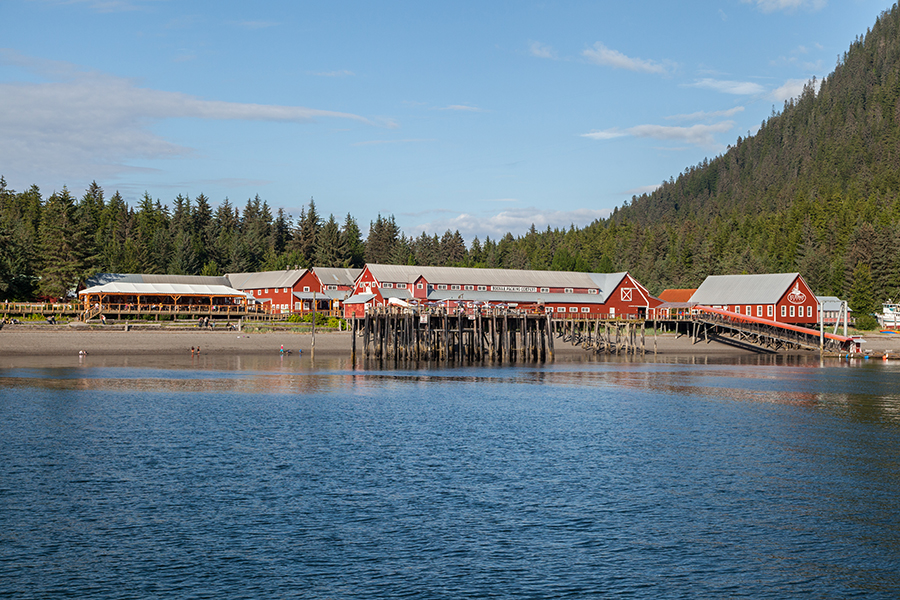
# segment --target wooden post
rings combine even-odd
[[[355,365],[356,359],[356,341],[357,329],[358,325],[356,317],[354,316],[351,322],[351,363]]]

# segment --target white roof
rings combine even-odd
[[[80,295],[93,294],[121,294],[151,296],[155,295],[166,296],[188,296],[192,295],[213,296],[246,297],[246,294],[238,290],[222,285],[180,284],[152,283],[134,283],[115,281],[100,285],[87,288],[79,292]]]
[[[294,269],[288,270],[227,274],[226,276],[232,287],[242,290],[293,287],[307,271],[306,269]]]
[[[313,271],[323,285],[332,285],[353,286],[363,269],[355,268],[340,268],[314,267]]]
[[[777,303],[799,276],[799,273],[780,273],[773,274],[731,275],[708,276],[702,284],[691,297],[690,302],[710,306],[722,306],[730,304],[773,304]]]

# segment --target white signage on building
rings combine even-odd
[[[491,286],[492,291],[507,292],[535,293],[537,292],[537,287],[507,286]]]

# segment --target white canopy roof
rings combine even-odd
[[[114,281],[102,285],[90,287],[80,291],[78,295],[116,294],[150,296],[154,295],[165,296],[213,296],[244,297],[248,296],[244,292],[222,285],[182,284],[158,283],[133,283]]]

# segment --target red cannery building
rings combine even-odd
[[[345,316],[362,316],[367,306],[388,304],[403,305],[413,303],[421,305],[439,305],[450,309],[462,306],[501,306],[520,310],[550,312],[560,315],[605,318],[645,316],[661,302],[626,272],[616,273],[591,273],[438,267],[368,264],[363,270],[356,282],[353,295],[345,301]]]
[[[817,324],[819,319],[819,307],[817,298],[799,273],[781,273],[777,274],[734,275],[709,276],[690,298],[691,303],[725,310],[739,314],[767,319],[783,323],[798,324]]]
[[[300,301],[294,295],[303,276],[307,273],[307,269],[287,270],[229,274],[225,276],[233,287],[250,295],[258,302],[265,304],[265,311],[274,314],[289,314],[301,311]]]
[[[314,267],[305,273],[296,286],[297,291],[294,295],[300,302],[300,308],[298,312],[311,312],[314,301],[316,310],[337,316],[342,313],[342,303],[352,294],[354,283],[363,269],[355,268],[344,268]]]

